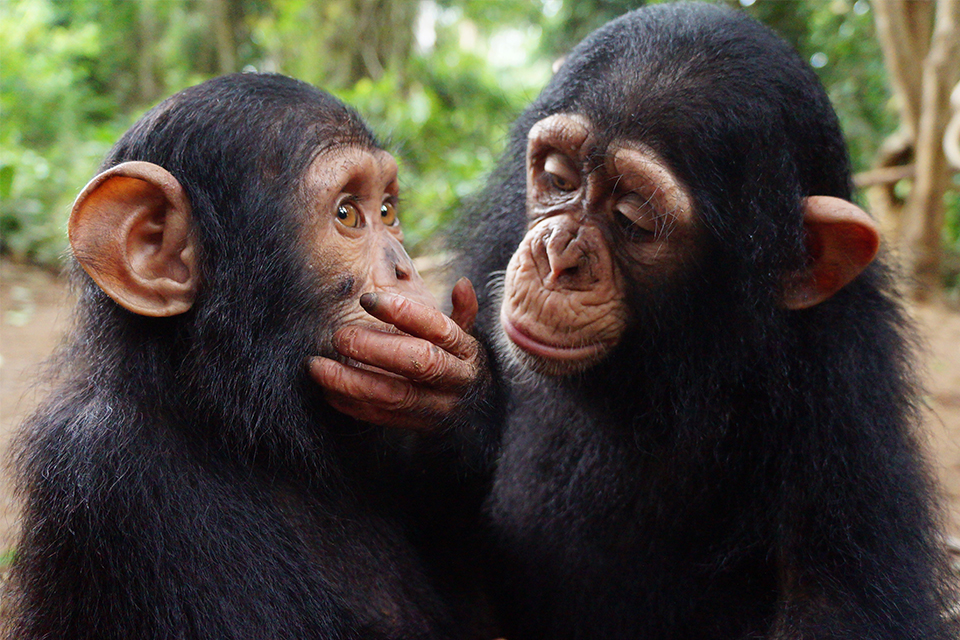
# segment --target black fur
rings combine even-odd
[[[778,305],[782,276],[805,259],[801,199],[809,194],[851,198],[849,159],[835,115],[814,73],[778,37],[743,14],[707,5],[658,5],[628,14],[593,33],[572,52],[550,84],[517,121],[503,162],[466,217],[462,268],[480,287],[479,332],[490,345],[499,331],[498,276],[526,230],[524,164],[527,132],[536,121],[557,112],[585,114],[603,135],[639,141],[653,148],[689,188],[696,205],[703,246],[679,277],[652,291],[634,285],[629,294],[636,317],[627,337],[609,358],[581,376],[556,379],[523,374],[513,381],[499,464],[487,508],[497,570],[493,584],[510,640],[582,638],[709,639],[759,638],[955,639],[944,618],[948,587],[939,543],[934,493],[917,444],[918,407],[910,329],[883,258],[826,303],[799,312]]]
[[[331,309],[355,288],[344,278],[312,282],[299,243],[302,174],[319,151],[335,144],[377,148],[377,141],[355,113],[320,90],[280,76],[246,74],[223,77],[181,92],[149,112],[118,143],[102,167],[139,159],[164,166],[182,183],[192,203],[202,282],[193,310],[178,317],[155,319],[133,315],[112,302],[78,266],[73,269],[79,294],[76,329],[56,362],[56,388],[18,437],[16,460],[24,506],[22,535],[13,569],[7,621],[10,637],[19,639],[278,638],[483,638],[473,625],[482,617],[453,577],[411,543],[437,534],[426,523],[407,517],[425,497],[411,494],[418,469],[385,432],[334,413],[305,375],[304,358],[319,351],[330,354]]]

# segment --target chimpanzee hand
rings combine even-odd
[[[363,365],[354,366],[322,357],[313,357],[308,367],[314,380],[324,388],[327,399],[337,410],[356,418],[379,425],[430,431],[452,420],[487,377],[479,342],[468,333],[476,317],[478,307],[476,295],[469,279],[461,278],[454,287],[451,296],[454,309],[449,318],[437,310],[392,293],[365,293],[359,300],[368,313],[409,335],[401,335],[358,326],[348,326],[337,331],[332,342],[339,353]]]

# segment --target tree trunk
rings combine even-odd
[[[942,249],[940,237],[944,219],[943,196],[949,185],[949,175],[943,148],[943,140],[950,112],[949,93],[960,75],[960,0],[874,0],[872,7],[892,90],[900,113],[900,128],[882,144],[876,165],[877,169],[915,163],[915,174],[910,193],[905,200],[898,196],[893,182],[871,188],[868,194],[871,206],[877,214],[885,231],[900,245],[909,274],[914,279],[916,297],[927,297],[938,289]]]
[[[137,17],[137,28],[140,44],[137,60],[137,75],[138,97],[140,104],[151,104],[157,100],[159,91],[155,73],[155,47],[157,36],[156,14],[154,0],[141,0]]]
[[[895,103],[900,114],[898,130],[884,141],[880,149],[874,166],[877,170],[902,166],[913,162],[917,126],[921,105],[921,69],[929,48],[934,5],[932,1],[894,0],[875,0],[871,5]],[[896,180],[871,187],[867,193],[869,202],[887,237],[902,238],[904,200],[895,193]]]
[[[404,60],[411,54],[413,43],[413,29],[419,9],[419,3],[402,0],[352,0],[353,12],[356,22],[355,27],[356,33],[363,33],[363,38],[358,42],[353,43],[350,61],[350,74],[346,81],[351,84],[364,77],[379,79],[387,69],[402,70]]]
[[[877,32],[883,52],[890,82],[900,111],[900,127],[905,131],[902,135],[912,144],[915,139],[915,127],[918,121],[921,108],[922,80],[921,69],[929,50],[933,21],[934,2],[930,0],[875,0],[872,4]]]
[[[939,289],[941,254],[941,235],[944,222],[944,206],[943,197],[949,183],[949,169],[943,147],[943,142],[950,115],[950,92],[960,76],[960,0],[938,0],[935,26],[930,49],[923,67],[921,107],[916,136],[916,177],[904,213],[903,238],[908,250],[907,258],[917,285],[916,294],[921,298],[928,297]]]
[[[233,13],[231,0],[208,0],[209,19],[213,28],[216,53],[217,73],[224,74],[237,71],[237,47]]]

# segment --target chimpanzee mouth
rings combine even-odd
[[[505,334],[516,347],[530,355],[548,360],[569,363],[593,362],[609,349],[607,345],[601,342],[590,343],[585,345],[565,346],[545,343],[532,336],[529,331],[516,324],[504,314],[501,314],[501,321]]]

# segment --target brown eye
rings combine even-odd
[[[360,227],[362,218],[360,212],[355,203],[349,201],[345,201],[338,206],[337,213],[337,218],[340,223],[347,227],[354,228]]]
[[[382,222],[389,227],[398,224],[396,205],[390,202],[384,202],[381,206],[380,213]]]
[[[573,168],[568,160],[559,154],[553,153],[546,157],[543,170],[553,188],[560,191],[567,192],[573,191],[579,188],[579,175]]]

